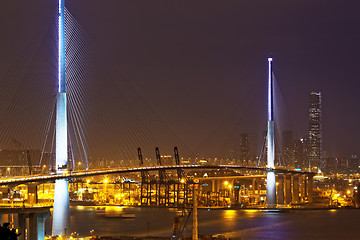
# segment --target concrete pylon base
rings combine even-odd
[[[272,172],[267,172],[267,180],[266,203],[266,207],[269,208],[276,208],[277,204],[276,199],[276,182],[275,173],[271,171]]]
[[[70,235],[71,231],[70,230],[70,212],[69,199],[68,180],[64,179],[59,179],[55,181],[55,194],[54,198],[53,217],[52,236],[63,236]]]

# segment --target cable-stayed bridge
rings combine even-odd
[[[94,65],[91,59],[98,56],[90,51],[96,47],[87,41],[87,36],[73,17],[65,8],[65,0],[60,0],[55,23],[51,25],[45,36],[52,40],[38,46],[34,54],[38,59],[26,68],[21,68],[22,58],[4,78],[0,94],[4,100],[1,109],[1,143],[3,147],[14,144],[19,152],[18,157],[22,159],[21,152],[26,148],[37,146],[41,150],[38,166],[44,165],[54,170],[54,174],[49,174],[22,176],[1,179],[0,184],[10,186],[29,182],[29,192],[36,195],[36,183],[55,180],[54,212],[53,219],[53,235],[65,235],[70,229],[68,179],[100,175],[139,172],[141,176],[141,203],[152,204],[154,198],[151,194],[154,187],[157,194],[156,204],[169,204],[169,186],[173,186],[172,193],[174,197],[189,191],[185,183],[181,183],[185,170],[222,169],[258,171],[266,173],[267,183],[266,199],[268,207],[274,208],[278,204],[289,203],[290,191],[294,196],[295,202],[299,201],[300,186],[304,188],[302,196],[311,202],[312,194],[312,179],[313,173],[279,168],[275,158],[275,124],[272,58],[268,59],[269,66],[268,89],[268,124],[266,142],[266,167],[261,167],[231,164],[233,165],[198,165],[196,161],[187,165],[180,164],[179,154],[175,151],[176,165],[164,165],[158,149],[156,147],[156,166],[145,166],[141,152],[137,152],[141,166],[133,167],[90,170],[90,157],[96,158],[95,162],[104,158],[116,161],[123,159],[130,162],[136,158],[131,149],[141,145],[147,155],[153,147],[148,144],[167,147],[176,145],[181,148],[186,159],[196,159],[197,155],[177,137],[167,124],[139,97],[129,83],[125,81],[119,84],[119,75],[106,73],[99,76],[99,69],[108,69],[108,64]],[[168,180],[166,171],[177,170],[177,177]],[[79,161],[86,170],[82,171],[71,171]],[[150,175],[149,171],[158,171],[157,179]],[[49,56],[40,51],[44,47],[49,49]],[[41,228],[44,221],[42,217],[38,224]],[[27,157],[28,165],[31,170],[30,157]],[[134,106],[133,102],[142,104]],[[51,38],[56,33],[57,38]],[[34,187],[30,190],[31,183]]]

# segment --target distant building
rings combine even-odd
[[[242,133],[240,136],[240,157],[241,163],[246,164],[246,166],[249,162],[250,158],[250,141],[249,134],[247,133]]]
[[[293,168],[295,167],[294,160],[294,145],[293,132],[288,130],[289,131],[283,131],[282,136],[282,143],[283,155],[285,163],[285,167],[286,166],[289,168]]]
[[[283,155],[285,163],[286,166],[290,169],[294,168],[298,168],[303,169],[308,168],[307,158],[306,143],[305,139],[294,139],[292,131],[287,130],[282,133],[282,143]]]
[[[303,168],[304,170],[308,170],[310,169],[309,165],[310,167],[309,160],[309,146],[308,148],[309,144],[308,135],[306,136],[301,139],[300,140],[302,144],[303,150]]]
[[[309,133],[308,146],[309,162],[309,166],[310,170],[315,171],[323,167],[322,156],[322,133],[321,110],[321,92],[312,92],[310,93],[309,116]]]
[[[324,160],[324,164],[323,171],[325,174],[356,174],[360,173],[359,163],[359,157],[356,155],[352,155],[349,159],[349,157],[342,158],[344,157],[329,157],[322,159]]]
[[[349,158],[348,162],[348,166],[350,174],[351,173],[358,173],[359,171],[359,157],[357,155],[353,155]]]
[[[324,168],[323,170],[325,174],[331,174],[338,173],[338,168],[339,162],[337,158],[331,157],[326,157],[328,158],[324,158]]]
[[[294,162],[295,168],[299,168],[302,169],[306,168],[306,157],[305,144],[304,139],[295,139],[294,142],[293,146]]]

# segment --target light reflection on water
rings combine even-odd
[[[199,209],[198,213],[199,221],[199,234],[222,234],[228,237],[240,237],[244,239],[292,239],[296,240],[309,239],[360,239],[357,233],[358,229],[357,223],[360,218],[360,210],[355,209],[327,210],[310,210],[281,212],[277,211],[251,210],[235,210],[231,209],[221,210],[206,210]],[[174,217],[180,213],[177,209],[157,208],[135,208],[113,207],[108,208],[108,210],[129,213],[134,213],[136,217],[131,219],[126,219],[114,217],[109,218],[102,215],[93,207],[71,207],[71,219],[72,231],[80,233],[81,236],[89,235],[90,230],[94,229],[96,234],[103,235],[123,235],[146,236],[149,225],[150,235],[163,236],[171,236]],[[184,232],[190,235],[191,229],[192,219],[190,218]],[[46,232],[51,233],[51,219],[47,219]]]
[[[225,210],[227,211],[223,211],[223,215],[224,219],[228,219],[231,220],[235,219],[238,212],[235,210]]]

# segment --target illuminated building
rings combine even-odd
[[[308,144],[309,164],[309,170],[317,171],[323,167],[322,158],[322,137],[321,114],[321,92],[312,92],[310,93],[309,116],[309,140]]]

